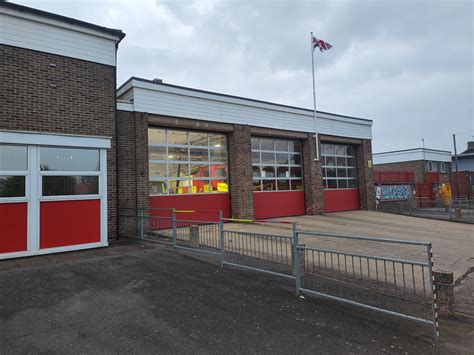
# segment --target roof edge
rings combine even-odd
[[[105,27],[94,24],[69,17],[34,8],[29,7],[22,5],[1,0],[0,1],[0,7],[1,7],[27,14],[33,15],[58,21],[71,25],[75,25],[81,27],[114,36],[119,38],[118,44],[126,35],[122,30]]]
[[[394,153],[406,152],[413,151],[423,151],[423,150],[427,152],[435,152],[446,153],[451,155],[453,153],[450,151],[441,150],[435,149],[425,148],[419,147],[421,148],[414,148],[399,150],[388,151],[375,153],[371,154],[374,156],[375,155],[387,154]]]
[[[187,90],[200,93],[214,95],[229,98],[242,100],[251,102],[264,104],[276,106],[284,108],[291,109],[301,110],[309,112],[314,112],[314,110],[295,106],[281,104],[273,102],[249,98],[240,96],[232,95],[209,91],[188,87],[165,83],[158,83],[152,80],[136,77],[132,76],[126,81],[118,88],[117,87],[117,92],[124,88],[127,85],[134,80],[159,86],[163,86],[173,88]],[[367,122],[373,123],[373,120],[351,116],[332,113],[318,110],[317,113],[325,114],[334,116]]]

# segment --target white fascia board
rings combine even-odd
[[[0,144],[17,144],[34,145],[55,146],[72,147],[95,148],[100,148],[109,149],[111,146],[111,137],[80,136],[61,134],[56,134],[36,132],[12,131],[0,131]]]
[[[134,106],[132,102],[125,102],[118,100],[117,99],[117,104],[116,108],[117,110],[126,111],[134,111]]]
[[[121,38],[100,31],[82,27],[77,25],[64,23],[64,22],[28,13],[25,13],[6,8],[0,8],[0,13],[15,17],[48,25],[78,32],[95,36],[119,42]]]
[[[128,80],[127,82],[122,85],[124,86],[122,86],[117,90],[116,95],[117,98],[120,98],[121,94],[122,95],[129,90],[133,90],[133,80]]]
[[[252,101],[253,100],[246,100],[243,98],[236,98],[223,96],[210,93],[198,92],[199,91],[189,90],[145,82],[133,79],[129,82],[131,86],[146,89],[153,91],[159,91],[184,96],[199,98],[214,101],[230,103],[242,106],[247,106],[270,110],[307,116],[312,117],[314,116],[313,112],[309,110],[287,107],[269,103]],[[319,113],[318,111],[317,116],[319,118],[329,119],[368,126],[372,126],[372,121],[363,119],[352,118],[346,116],[332,115],[328,113]]]
[[[451,153],[447,151],[438,151],[427,149],[420,148],[418,149],[414,149],[403,151],[395,151],[391,152],[377,153],[373,154],[373,160],[374,164],[382,164],[393,163],[422,160],[429,161],[434,161],[451,162]]]

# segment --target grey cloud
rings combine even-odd
[[[149,78],[160,77],[166,82],[305,107],[312,107],[309,31],[333,44],[333,48],[324,54],[316,53],[318,109],[338,113],[374,119],[374,151],[378,151],[419,146],[423,136],[428,147],[451,150],[451,133],[459,132],[459,150],[463,150],[465,143],[474,133],[473,102],[473,2],[468,0],[442,1],[348,1],[219,1],[215,0],[177,1],[142,0],[138,1],[85,1],[17,0],[24,4],[107,26],[123,29],[127,34],[119,49],[118,82],[123,82],[131,75]]]

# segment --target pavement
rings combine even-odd
[[[433,246],[434,264],[434,271],[452,272],[455,280],[455,289],[456,311],[474,318],[474,226],[469,224],[448,221],[434,220],[394,214],[371,211],[348,211],[328,214],[321,216],[303,216],[279,218],[273,221],[285,221],[296,222],[299,229],[313,231],[337,233],[356,236],[362,236],[431,242]],[[375,243],[348,243],[342,240],[338,242],[330,241],[320,238],[303,236],[299,241],[309,246],[325,246],[329,248],[345,248],[352,252],[370,253],[375,252],[379,256],[387,256],[401,258],[414,258],[421,261],[426,261],[426,254],[422,248],[400,247],[387,247],[387,245]],[[279,224],[260,224],[256,225],[234,224],[225,228],[233,230],[246,230],[256,232],[290,235],[291,225]]]
[[[432,344],[430,327],[369,312],[335,303],[308,298],[302,299],[295,296],[293,282],[268,275],[227,268],[220,270],[212,257],[173,251],[157,244],[123,241],[112,244],[109,248],[5,261],[0,261],[0,353],[182,353],[401,353],[448,353],[468,354],[473,348],[474,324],[470,318],[459,317],[441,322],[441,342],[436,348]]]

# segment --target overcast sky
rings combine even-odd
[[[309,31],[333,45],[331,50],[316,54],[316,78],[318,110],[373,119],[373,152],[419,147],[423,137],[428,148],[452,150],[452,134],[457,133],[459,151],[464,150],[468,139],[473,140],[474,130],[473,94],[474,90],[474,2],[470,0],[418,1],[375,0],[371,1],[255,1],[177,0],[173,1],[149,0],[126,1],[122,0],[68,1],[50,0],[18,0],[14,2],[109,27],[122,29],[127,35],[120,45],[118,55],[118,81],[119,85],[131,76],[153,79],[158,77],[168,83],[308,108],[312,108],[311,64]]]

